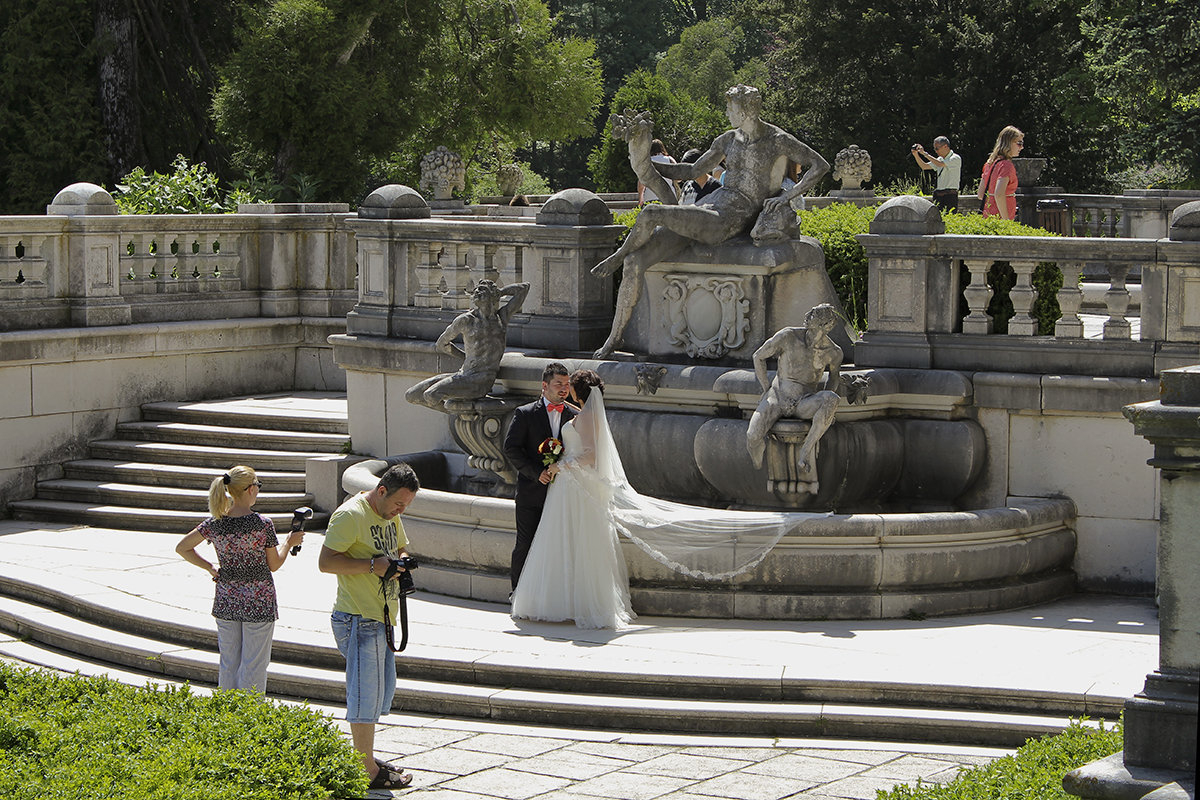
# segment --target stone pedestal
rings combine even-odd
[[[1154,456],[1149,463],[1160,470],[1160,518],[1157,561],[1160,627],[1159,668],[1148,676],[1143,690],[1125,703],[1124,754],[1119,769],[1114,758],[1090,764],[1069,774],[1063,783],[1067,790],[1084,797],[1144,797],[1139,777],[1149,771],[1163,784],[1179,781],[1182,791],[1193,797],[1197,757],[1198,695],[1200,691],[1200,543],[1200,377],[1200,365],[1164,371],[1161,376],[1161,399],[1127,406],[1122,410],[1138,432],[1155,446]]]
[[[472,400],[448,400],[445,404],[446,411],[451,415],[451,429],[454,440],[468,455],[468,463],[472,468],[493,472],[508,484],[516,484],[518,472],[503,453],[504,438],[511,423],[511,417],[516,408],[529,400],[525,397],[488,397]]]
[[[809,237],[758,247],[746,237],[738,237],[716,246],[693,244],[674,260],[660,263],[645,271],[645,290],[624,338],[625,349],[665,360],[703,360],[712,363],[748,363],[756,349],[781,327],[803,324],[805,314],[814,306],[826,302],[841,310],[841,304],[824,268],[824,254],[818,242]],[[836,327],[830,335],[850,359],[853,333],[848,324]]]

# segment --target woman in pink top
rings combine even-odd
[[[993,150],[982,171],[979,198],[984,201],[983,217],[999,216],[1012,221],[1016,215],[1016,206],[1015,195],[1018,185],[1017,174],[1012,159],[1019,155],[1024,145],[1024,134],[1018,129],[1011,125],[1004,128],[998,136]]]

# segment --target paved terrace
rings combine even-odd
[[[410,601],[410,653],[473,662],[484,660],[613,668],[633,674],[677,673],[737,678],[799,671],[813,680],[854,680],[978,687],[1037,692],[1069,692],[1111,697],[1133,695],[1157,664],[1157,619],[1150,600],[1084,595],[1038,607],[966,617],[856,622],[711,620],[643,618],[626,631],[581,631],[568,624],[512,623],[504,606],[417,593]],[[393,713],[383,721],[379,750],[401,759],[417,776],[413,789],[424,800],[552,800],[594,797],[640,800],[873,798],[876,791],[903,782],[947,780],[962,767],[986,762],[1008,751],[990,748],[832,740],[698,736],[550,728]],[[174,555],[175,535],[7,521],[0,522],[0,572],[26,579],[37,577],[56,588],[72,587],[77,596],[194,626],[210,626],[211,580]],[[329,644],[328,616],[335,580],[315,569],[320,534],[311,534],[303,552],[276,574],[281,610],[275,641]],[[0,633],[0,655],[63,669],[102,673],[141,684],[148,676],[79,660]],[[319,706],[340,719],[340,708]]]

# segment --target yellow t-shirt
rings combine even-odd
[[[365,559],[382,555],[394,558],[407,547],[408,541],[399,518],[383,519],[369,505],[365,491],[345,500],[329,519],[323,546],[352,558]],[[391,614],[390,622],[395,623],[399,599],[399,583],[394,580],[385,582],[373,574],[337,575],[338,587],[334,610],[357,615],[378,621],[384,621],[383,609],[385,596],[382,590],[386,587],[388,604]]]

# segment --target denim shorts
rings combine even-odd
[[[390,711],[395,693],[397,676],[395,658],[386,641],[385,625],[381,622],[335,610],[330,619],[337,646],[346,660],[346,721],[352,723],[374,723]]]

